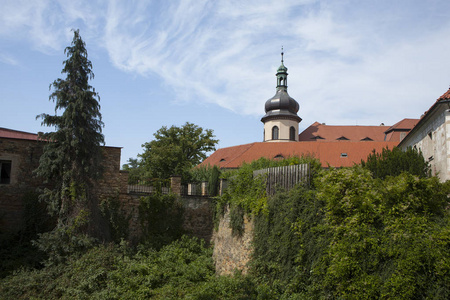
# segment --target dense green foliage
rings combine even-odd
[[[315,188],[309,191],[299,187],[288,194],[280,193],[268,201],[268,214],[257,217],[255,224],[255,253],[252,264],[252,271],[255,276],[268,283],[281,294],[308,299],[337,298],[352,299],[449,299],[450,257],[448,251],[450,244],[450,222],[448,212],[448,185],[439,183],[437,178],[421,178],[405,173],[395,177],[388,177],[384,180],[374,179],[368,171],[360,167],[346,169],[325,171],[315,179]]]
[[[214,151],[218,140],[214,139],[214,135],[211,129],[204,129],[192,123],[186,122],[183,126],[179,127],[175,126],[168,128],[164,126],[157,131],[154,135],[155,139],[142,145],[144,148],[144,152],[138,155],[140,160],[129,159],[130,164],[123,167],[137,176],[142,176],[142,179],[154,178],[167,179],[172,175],[181,175],[184,180],[189,180],[189,171],[207,157],[206,153],[210,151]]]
[[[89,60],[85,44],[76,29],[71,46],[65,49],[68,59],[64,61],[62,73],[67,75],[65,79],[57,79],[50,85],[53,90],[49,98],[55,102],[55,115],[44,114],[38,115],[42,120],[42,125],[55,127],[56,131],[42,134],[39,139],[46,142],[43,154],[40,158],[40,164],[35,173],[46,181],[51,184],[51,188],[46,188],[40,198],[47,203],[50,214],[57,217],[57,226],[54,231],[42,235],[38,242],[40,249],[60,256],[70,252],[74,249],[89,244],[90,236],[98,235],[98,226],[93,226],[100,220],[93,221],[98,210],[95,193],[93,187],[95,182],[101,175],[101,164],[102,152],[100,145],[104,143],[104,138],[101,131],[103,125],[100,112],[99,97],[94,88],[89,84],[89,80],[93,78],[92,64]],[[58,241],[62,241],[59,246],[54,246]],[[58,111],[62,111],[62,115],[57,115]],[[64,243],[71,241],[70,246]],[[79,241],[73,241],[79,236]]]
[[[142,249],[136,254],[129,253],[127,244],[118,246],[110,245],[102,245],[91,249],[79,258],[71,257],[63,264],[50,266],[40,270],[22,270],[11,276],[0,281],[0,296],[5,299],[159,299],[256,299],[258,292],[258,288],[250,278],[237,274],[233,277],[215,277],[211,249],[194,239],[183,237],[158,251],[147,249]],[[263,287],[259,293],[266,292]]]
[[[250,163],[244,163],[239,169],[227,172],[222,175],[222,177],[228,180],[228,188],[224,196],[218,201],[219,205],[233,204],[241,207],[248,213],[257,214],[266,210],[267,206],[267,200],[264,176],[258,176],[257,178],[253,178],[253,171],[273,167],[294,165],[301,164],[310,164],[312,174],[316,174],[321,169],[321,165],[319,161],[310,157],[292,157],[281,160],[271,160],[264,157]]]
[[[281,191],[270,197],[265,196],[263,178],[250,179],[252,170],[280,164],[289,164],[300,160],[271,162],[264,159],[245,166],[240,170],[221,175],[230,179],[230,189],[224,196],[217,198],[218,210],[230,204],[232,222],[238,231],[244,212],[254,218],[254,251],[248,275],[216,276],[212,259],[212,251],[196,241],[185,237],[179,238],[181,206],[172,195],[161,195],[142,199],[140,210],[146,241],[135,250],[123,242],[119,245],[98,246],[78,255],[71,255],[65,263],[49,265],[40,270],[22,270],[0,281],[0,294],[6,298],[35,299],[63,298],[70,299],[265,299],[450,299],[450,230],[449,201],[450,183],[440,183],[436,177],[421,177],[404,172],[396,176],[388,176],[383,179],[375,178],[369,170],[360,166],[350,168],[322,170],[315,168],[313,182],[309,187],[301,185],[287,192]]]
[[[395,176],[399,175],[403,172],[405,172],[422,177],[426,177],[430,175],[430,167],[423,157],[422,153],[413,148],[409,148],[404,152],[400,148],[396,147],[391,150],[384,147],[381,153],[376,153],[375,150],[368,156],[366,161],[362,161],[361,165],[371,171],[374,177],[383,179],[387,176]]]
[[[223,214],[225,206],[229,206],[230,210],[231,223],[234,234],[242,234],[243,219],[243,214],[246,213],[249,215],[258,215],[261,213],[267,213],[268,199],[266,193],[266,177],[263,175],[253,178],[253,171],[272,167],[285,166],[300,164],[310,164],[312,174],[318,173],[322,166],[319,161],[310,157],[293,157],[281,160],[271,160],[263,157],[248,164],[244,163],[239,169],[223,173],[222,177],[228,180],[228,187],[223,195],[216,201],[215,218],[215,222],[218,226],[218,221]]]
[[[168,244],[182,236],[183,232],[182,224],[183,220],[183,206],[176,196],[172,194],[165,195],[157,193],[141,198],[139,208],[139,215],[142,231],[142,243],[149,247],[156,249],[159,249],[163,246]]]
[[[45,203],[37,201],[39,196],[36,192],[26,192],[22,198],[22,202],[24,206],[23,218],[25,225],[23,229],[16,233],[12,234],[0,234],[0,278],[2,278],[20,267],[40,267],[42,262],[45,258],[45,254],[37,251],[33,246],[31,241],[37,238],[39,234],[51,230],[54,226],[54,220],[48,216]]]

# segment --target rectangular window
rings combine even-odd
[[[11,161],[4,160],[0,160],[0,184],[10,184],[11,180]]]
[[[348,157],[347,153],[341,153],[340,157],[343,158],[344,158]]]

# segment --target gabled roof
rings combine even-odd
[[[0,138],[20,139],[25,140],[36,140],[38,139],[38,135],[33,133],[26,132],[9,129],[0,127]]]
[[[399,143],[395,142],[341,142],[337,141],[333,142],[325,142],[317,141],[315,142],[278,142],[274,143],[268,142],[258,142],[219,149],[206,159],[201,165],[216,165],[221,168],[238,168],[245,162],[249,163],[262,157],[272,159],[280,155],[286,158],[294,156],[302,156],[309,155],[319,159],[323,167],[348,167],[357,164],[366,159],[369,154],[375,149],[376,152],[381,152],[384,147],[392,149]]]
[[[410,130],[406,137],[400,142],[399,146],[400,146],[405,143],[402,143],[405,141],[410,137],[414,135],[417,130],[431,117],[433,111],[435,111],[439,106],[443,104],[450,103],[450,87],[444,94],[440,96],[428,110],[424,113],[416,124],[416,126]]]
[[[391,126],[385,133],[386,137],[385,138],[386,141],[394,141],[399,142],[405,137],[406,133],[413,129],[415,126],[419,121],[419,119],[404,119]]]
[[[439,99],[438,97],[438,101],[441,100],[446,99],[450,99],[450,87]]]
[[[350,126],[328,125],[322,124],[318,122],[315,122],[302,132],[299,135],[299,141],[328,141],[345,140],[344,138],[348,139],[348,141],[360,141],[369,138],[374,141],[384,141],[385,131],[389,129],[389,126]]]
[[[398,122],[389,128],[385,133],[387,134],[393,131],[408,131],[412,129],[419,121],[419,119],[410,119],[406,118]]]

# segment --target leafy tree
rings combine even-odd
[[[43,154],[40,159],[40,164],[35,173],[49,183],[52,188],[46,188],[40,199],[47,201],[50,214],[57,217],[57,225],[53,232],[42,236],[40,245],[43,250],[55,249],[55,245],[45,245],[45,240],[52,243],[62,238],[73,243],[73,237],[80,233],[87,233],[88,229],[92,229],[90,223],[91,211],[96,205],[93,187],[95,182],[101,175],[101,165],[102,151],[99,146],[104,144],[104,137],[101,132],[102,126],[98,92],[88,83],[94,76],[84,41],[80,37],[79,30],[74,30],[72,45],[64,49],[68,59],[64,61],[62,73],[67,75],[65,79],[57,79],[50,86],[53,91],[48,98],[55,103],[55,115],[43,114],[36,116],[42,119],[42,125],[55,127],[56,131],[41,134],[40,139],[46,142]],[[62,110],[62,114],[58,116],[57,112]],[[67,245],[63,245],[65,249],[71,248]]]
[[[143,169],[141,166],[141,161],[137,159],[131,158],[129,158],[128,163],[123,165],[122,168],[123,170],[128,172],[129,174],[128,179],[128,183],[131,184],[137,184],[141,181],[140,180],[144,178],[143,173]]]
[[[368,156],[366,162],[361,161],[362,166],[372,172],[374,178],[379,178],[383,179],[387,176],[396,176],[404,172],[409,172],[410,174],[422,177],[426,177],[430,175],[430,167],[423,157],[422,153],[413,148],[409,148],[405,151],[403,151],[397,147],[393,149],[384,148],[381,153],[376,153],[375,150]]]
[[[206,158],[206,152],[215,150],[218,140],[214,139],[214,135],[212,129],[204,129],[194,124],[187,122],[182,127],[172,126],[168,129],[165,125],[154,134],[155,140],[148,142],[143,145],[145,149],[144,153],[139,155],[141,158],[141,165],[147,178],[155,178],[166,179],[175,174],[184,176],[184,178],[188,175],[191,168],[199,164],[202,160]]]

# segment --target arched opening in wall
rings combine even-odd
[[[295,141],[296,139],[296,131],[294,127],[292,125],[290,128],[290,139],[291,141]]]
[[[279,128],[277,126],[273,126],[275,127],[272,127],[272,140],[278,140],[279,138]]]

